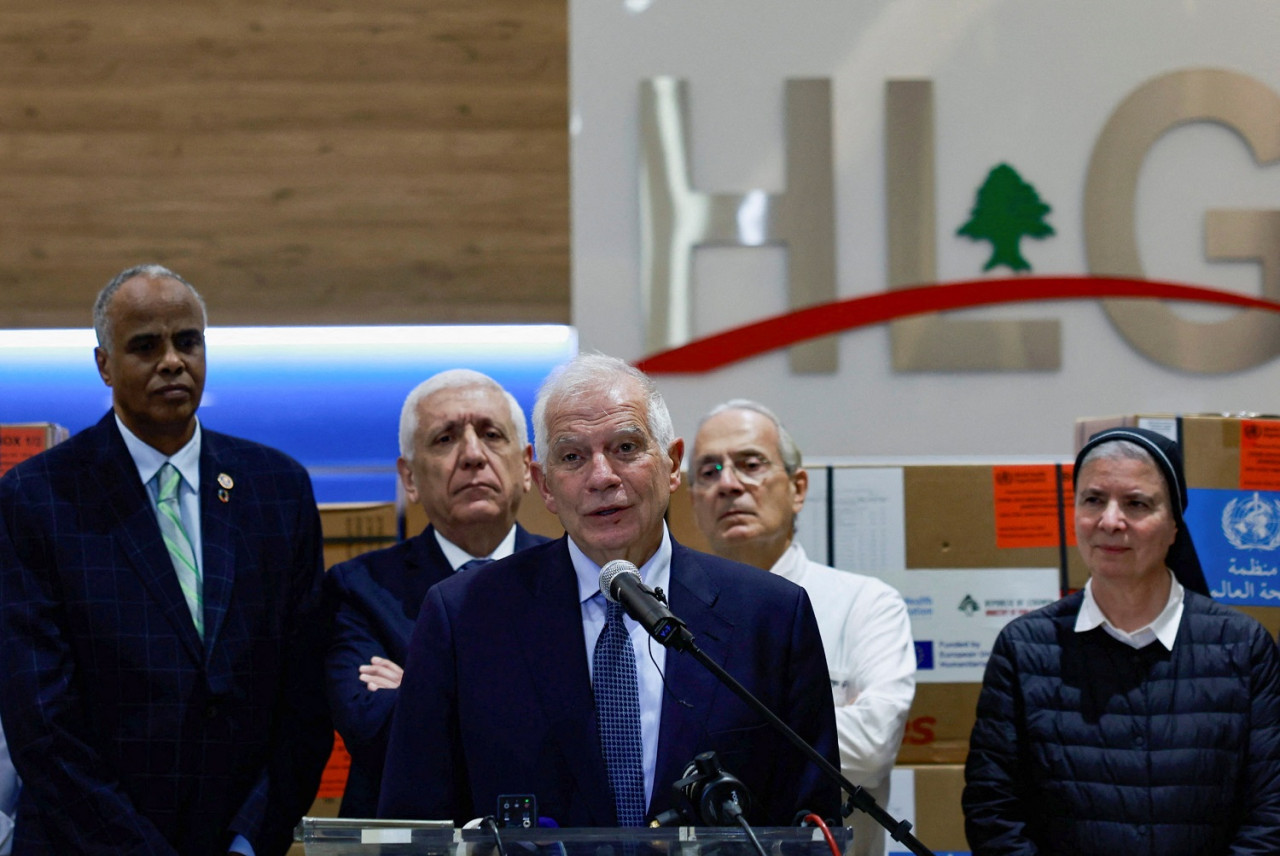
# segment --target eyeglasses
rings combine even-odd
[[[695,470],[694,477],[695,486],[699,488],[710,488],[719,484],[726,469],[731,471],[738,481],[746,486],[760,486],[773,470],[773,463],[762,455],[750,454],[734,458],[728,455],[718,461],[708,460],[702,461]]]

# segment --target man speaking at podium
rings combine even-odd
[[[757,825],[791,825],[801,810],[832,818],[838,814],[839,791],[795,748],[690,656],[669,652],[599,592],[600,567],[619,558],[635,565],[647,586],[668,592],[671,611],[685,622],[701,648],[830,761],[838,766],[834,715],[825,659],[811,604],[801,588],[767,572],[686,549],[671,540],[664,519],[671,492],[679,485],[683,442],[675,437],[669,413],[651,380],[622,361],[601,355],[583,355],[566,365],[541,387],[534,411],[537,457],[532,476],[548,508],[560,518],[568,536],[438,584],[428,594],[415,627],[390,739],[378,814],[385,818],[466,820],[494,813],[499,794],[535,795],[540,815],[562,826],[639,826],[673,806],[670,790],[696,755],[714,749],[724,769],[741,780],[755,800],[748,818]]]

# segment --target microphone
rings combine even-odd
[[[603,567],[600,574],[600,590],[609,601],[620,604],[628,615],[638,622],[651,636],[665,646],[681,648],[693,638],[684,622],[672,614],[660,594],[644,584],[635,565],[625,560],[612,560]]]
[[[731,826],[751,811],[752,805],[751,795],[741,781],[723,769],[715,752],[709,751],[698,755],[686,769],[684,778],[673,785],[673,789],[679,789],[695,811],[695,816],[706,826]]]

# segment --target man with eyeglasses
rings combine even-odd
[[[797,516],[804,503],[809,481],[797,445],[773,411],[756,402],[737,398],[713,408],[699,424],[690,461],[691,494],[695,520],[716,554],[770,571],[806,588],[813,604],[829,668],[835,704],[842,772],[854,784],[865,788],[882,806],[887,802],[889,773],[899,749],[914,692],[916,663],[907,610],[900,593],[876,578],[841,571],[810,561],[795,537]],[[884,854],[884,834],[869,816],[857,811],[848,821],[855,827],[854,852],[860,856]]]

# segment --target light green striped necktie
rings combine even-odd
[[[190,610],[198,634],[203,640],[202,584],[192,545],[182,522],[178,499],[178,491],[182,480],[179,471],[170,463],[166,462],[157,474],[158,491],[157,508],[158,523],[184,595]]]

